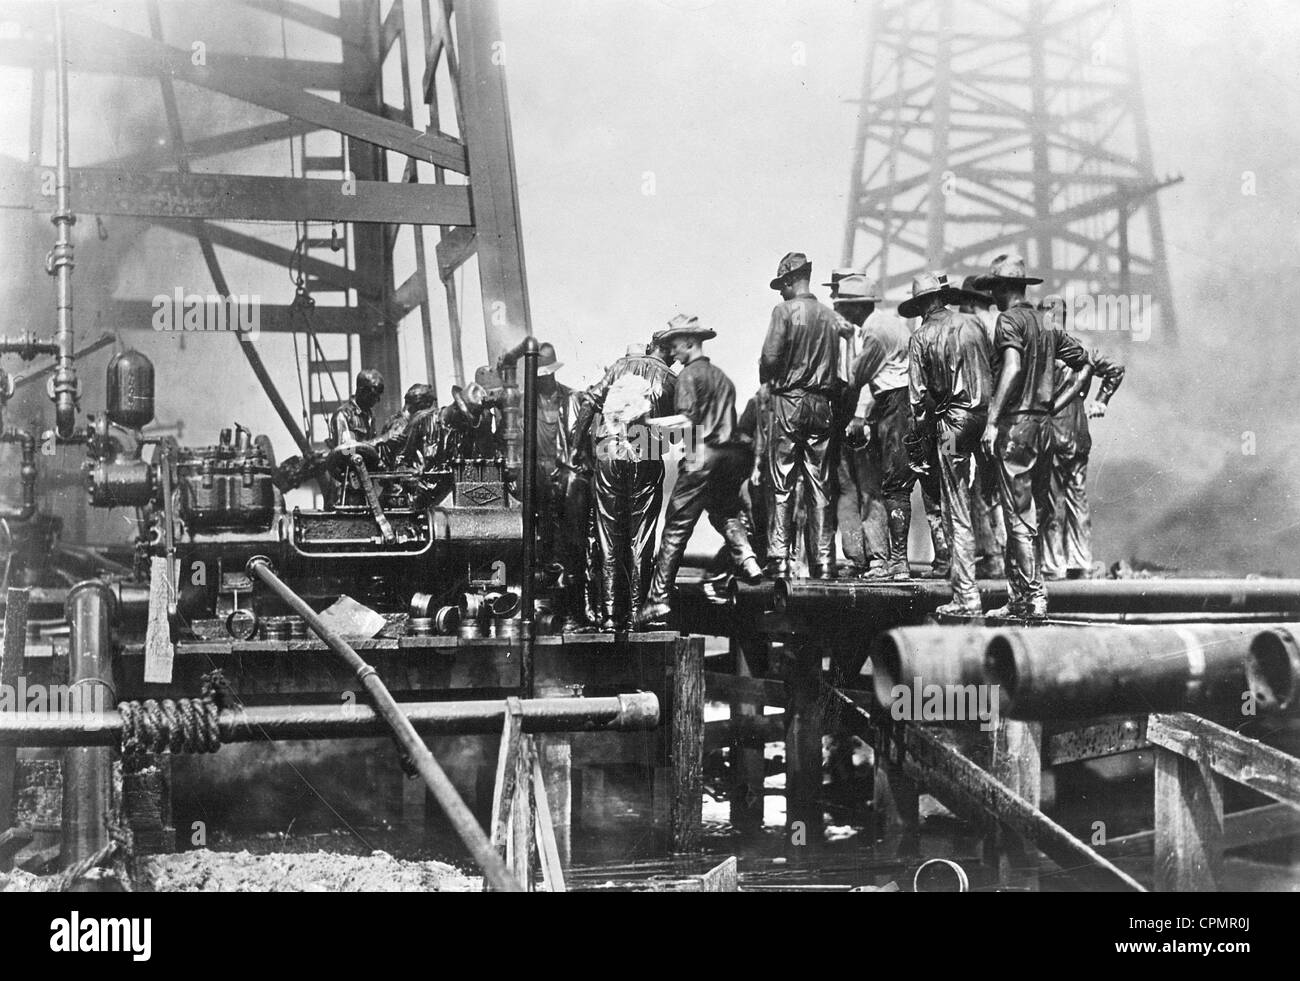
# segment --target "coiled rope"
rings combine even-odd
[[[122,702],[117,706],[123,722],[121,742],[122,754],[127,757],[148,753],[214,753],[220,748],[221,742],[218,719],[225,700],[226,685],[218,671],[203,678],[203,697]]]

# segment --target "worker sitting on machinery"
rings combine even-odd
[[[326,459],[326,469],[341,484],[335,505],[340,508],[365,504],[371,509],[385,544],[396,543],[396,536],[383,510],[370,473],[371,468],[380,468],[383,462],[380,450],[376,444],[376,429],[372,411],[384,393],[384,377],[376,369],[364,369],[357,376],[354,396],[331,414],[327,442],[330,452]],[[364,499],[360,503],[354,499],[358,491]]]
[[[485,365],[477,369],[474,381],[465,387],[453,386],[451,403],[441,408],[431,407],[415,414],[406,430],[404,443],[393,455],[395,466],[415,469],[428,500],[435,502],[446,496],[455,481],[454,466],[467,459],[494,460],[502,457],[504,448],[502,429],[502,381]]]
[[[389,418],[380,432],[377,444],[380,449],[382,458],[388,463],[392,463],[405,445],[407,431],[415,416],[428,409],[436,409],[436,397],[432,387],[424,383],[417,383],[410,386],[405,394],[403,409]]]

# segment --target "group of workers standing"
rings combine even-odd
[[[812,263],[797,251],[783,257],[769,286],[780,293],[761,348],[758,391],[739,411],[734,383],[703,351],[717,333],[692,316],[677,315],[646,344],[635,344],[588,390],[559,384],[554,346],[541,344],[537,412],[541,555],[565,585],[566,629],[624,629],[662,624],[671,612],[672,587],[694,527],[705,513],[724,541],[721,574],[752,583],[806,571],[810,577],[898,581],[913,577],[908,550],[913,486],[920,484],[935,557],[924,577],[948,577],[953,599],[937,613],[975,617],[984,613],[975,577],[1008,579],[1008,603],[983,615],[1034,619],[1047,615],[1046,579],[1085,576],[1092,566],[1086,480],[1090,418],[1101,416],[1123,377],[1123,366],[1067,333],[1063,302],[1030,303],[1025,290],[1038,283],[1018,255],[999,255],[985,272],[953,286],[941,272],[917,275],[896,316],[873,315],[883,296],[863,270],[837,269],[830,278],[830,307],[811,293]],[[331,444],[359,438],[396,448],[397,462],[420,464],[421,452],[445,453],[452,432],[471,450],[477,428],[487,450],[498,435],[457,391],[455,403],[439,411],[427,386],[412,386],[403,412],[378,430],[369,416],[376,380],[363,371],[354,398],[331,421]],[[656,550],[666,459],[678,461]]]

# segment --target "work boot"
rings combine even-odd
[[[886,564],[886,578],[896,581],[904,581],[912,578],[908,562],[907,550],[911,516],[910,504],[890,506],[887,521],[888,541],[888,560]]]
[[[640,611],[635,622],[637,627],[642,630],[662,628],[667,626],[667,618],[671,612],[669,604],[662,602],[648,602]]]
[[[951,551],[947,532],[942,519],[942,513],[938,508],[933,511],[927,511],[926,515],[931,534],[934,556],[929,573],[925,574],[923,578],[932,579],[945,579],[949,576]]]
[[[761,582],[763,578],[763,572],[757,560],[754,556],[747,556],[741,564],[738,574],[739,579],[749,585],[755,585]]]
[[[986,618],[993,619],[1024,619],[1023,607],[1014,601],[1010,601],[1005,605],[989,611],[985,614]]]
[[[972,602],[955,599],[951,602],[941,605],[934,610],[934,615],[944,616],[979,617],[983,615],[981,602],[977,598]]]
[[[789,564],[786,559],[774,558],[770,558],[764,566],[762,571],[764,576],[770,579],[789,578]]]

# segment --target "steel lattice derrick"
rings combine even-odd
[[[995,254],[1018,248],[1045,282],[1044,291],[1152,295],[1164,340],[1176,341],[1177,331],[1168,278],[1157,191],[1182,178],[1157,178],[1153,169],[1130,6],[1097,0],[1017,0],[992,4],[976,0],[876,0],[871,17],[843,253],[846,263],[868,266],[886,288],[904,286],[922,269],[943,269],[953,274],[979,270]]]

